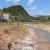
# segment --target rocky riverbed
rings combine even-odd
[[[50,26],[49,25],[41,24],[0,24],[0,50],[50,50]]]

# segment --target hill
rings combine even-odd
[[[19,5],[15,5],[17,6],[11,6],[7,8],[5,8],[2,10],[0,10],[0,15],[3,11],[3,13],[7,13],[11,14],[11,17],[12,15],[14,20],[13,21],[21,22],[19,21],[24,22],[50,22],[50,16],[45,16],[43,15],[35,17],[36,16],[30,16],[26,10],[25,10],[23,6]]]
[[[33,21],[34,18],[28,14],[28,12],[20,5],[15,5],[17,6],[13,6],[6,8],[3,9],[3,13],[9,13],[13,16],[15,17],[13,17],[15,21],[22,21],[23,22],[30,21],[28,22]]]
[[[13,15],[22,16],[29,16],[29,15],[25,9],[20,5],[15,5],[17,6],[13,6],[6,8],[3,9],[3,12],[10,13]]]

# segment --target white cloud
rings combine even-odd
[[[46,13],[44,11],[40,11],[36,13],[39,15],[44,15]]]
[[[21,1],[19,0],[4,0],[7,2],[15,3],[19,3]]]
[[[6,2],[17,3],[21,3],[19,2],[23,0],[21,0],[5,0]],[[31,5],[35,0],[26,0],[28,1],[27,4],[27,5]]]
[[[34,1],[35,0],[28,0],[28,5],[31,5]]]
[[[50,13],[47,14],[50,15]]]

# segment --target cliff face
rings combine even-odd
[[[43,26],[47,26],[47,29],[48,29],[48,25],[42,25],[42,24],[41,25],[40,24],[39,25],[38,24],[36,25],[36,24],[17,24],[17,25],[16,24],[2,24],[0,25],[0,50],[50,50],[50,42],[48,40],[47,37],[45,39],[44,36],[41,35],[41,34],[39,34],[40,32],[36,32],[35,29],[37,29],[37,28],[39,29],[40,28],[42,29],[44,27],[44,29],[43,30],[45,30],[46,27]],[[8,27],[7,27],[8,26]],[[42,27],[42,28],[41,28]],[[48,32],[49,32],[49,31]],[[45,33],[44,34],[45,34]]]

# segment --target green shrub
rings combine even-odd
[[[9,34],[10,33],[8,29],[5,29],[4,32],[5,34]]]

